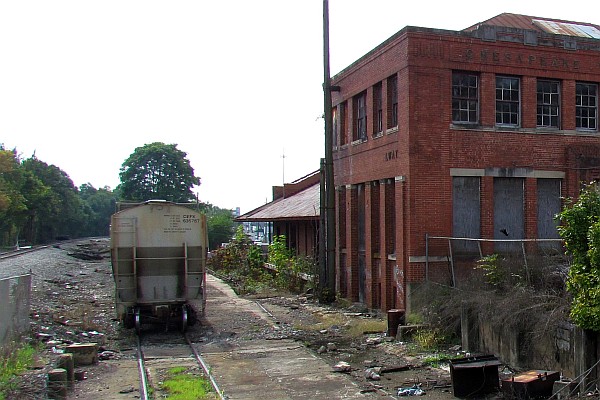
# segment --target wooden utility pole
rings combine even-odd
[[[325,234],[320,236],[324,239],[322,245],[325,249],[325,258],[320,260],[321,271],[319,285],[321,289],[321,299],[325,301],[335,301],[335,193],[332,150],[333,144],[331,85],[329,58],[329,19],[328,0],[323,0],[323,33],[324,55],[324,82],[323,86],[324,92],[325,156],[324,171],[325,175],[324,184],[320,186],[326,192],[320,197],[325,199],[325,206],[321,205],[321,212],[324,212],[325,218],[322,218],[322,224],[321,228]]]

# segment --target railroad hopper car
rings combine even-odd
[[[135,328],[139,332],[142,324],[153,323],[178,324],[182,330],[195,323],[199,315],[204,313],[206,302],[206,271],[205,267],[208,243],[207,238],[206,217],[188,206],[164,201],[152,200],[144,203],[121,205],[116,213],[112,215],[110,228],[112,269],[115,282],[115,299],[117,316],[127,328]]]

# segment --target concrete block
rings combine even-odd
[[[98,345],[95,343],[84,343],[82,344],[76,344],[70,345],[66,347],[65,352],[73,354],[74,366],[89,365],[98,363]]]
[[[48,395],[50,399],[59,400],[65,400],[67,396],[67,371],[62,368],[57,368],[49,371],[48,374]]]

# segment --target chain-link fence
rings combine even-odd
[[[426,281],[434,281],[447,284],[454,287],[467,277],[480,262],[487,257],[496,254],[518,265],[525,280],[530,281],[532,269],[537,268],[540,263],[564,265],[565,261],[562,239],[484,239],[438,236],[426,235],[425,275]]]

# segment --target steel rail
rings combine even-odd
[[[208,365],[197,351],[190,340],[188,335],[184,333],[184,336],[186,341],[192,350],[193,353],[196,360],[201,367],[208,378],[213,388],[218,396],[220,400],[227,400],[228,398],[222,391],[219,387],[214,377],[210,371],[210,369]]]
[[[255,301],[255,302],[260,309],[264,312],[272,319],[277,323],[279,323],[278,322],[275,316],[262,305],[263,304],[258,301]]]
[[[137,356],[138,368],[140,380],[140,400],[148,400],[148,382],[147,377],[144,360],[144,357],[141,345],[141,340],[139,335],[137,335]]]
[[[36,246],[28,248],[23,248],[16,250],[11,250],[6,252],[0,253],[0,259],[6,259],[15,257],[40,250],[45,249],[49,247],[48,245],[44,245],[42,246]]]

